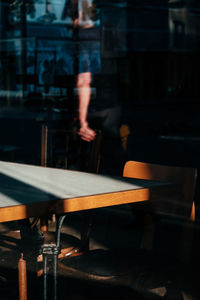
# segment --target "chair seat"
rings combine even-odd
[[[129,268],[129,263],[128,259],[117,251],[112,251],[100,249],[96,249],[76,256],[72,256],[59,260],[59,267],[67,272],[68,271],[73,270],[81,275],[82,274],[89,277],[96,277],[100,279],[103,278],[107,279],[122,275],[128,272]]]
[[[70,256],[63,258],[59,259],[59,267],[67,272],[67,270],[73,270],[85,274],[90,274],[95,276],[108,278],[111,277],[116,277],[132,273],[133,274],[140,272],[144,273],[149,272],[157,274],[158,273],[169,273],[180,263],[175,259],[170,256],[164,253],[158,253],[154,251],[142,249],[123,248],[121,249],[116,249],[108,250],[100,249],[92,250],[82,254],[75,256]]]
[[[98,250],[93,250],[78,256],[69,257],[59,260],[59,273],[64,276],[74,278],[85,280],[91,280],[98,283],[108,282],[115,285],[128,286],[132,289],[144,295],[153,295],[161,300],[168,291],[169,285],[174,284],[177,274],[177,267],[179,263],[177,260],[172,259],[172,257],[157,253],[152,251],[132,249],[110,250],[96,249]],[[177,297],[181,291],[176,289]]]

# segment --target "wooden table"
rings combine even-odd
[[[50,214],[61,214],[109,206],[118,205],[149,200],[150,195],[152,199],[153,194],[161,189],[164,193],[172,188],[173,193],[173,188],[169,183],[157,182],[119,177],[112,177],[82,172],[36,166],[14,163],[0,161],[0,222],[12,221],[36,216],[40,216]],[[26,290],[23,289],[21,299],[26,300]]]
[[[124,204],[149,200],[150,194],[152,195],[154,190],[163,189],[169,189],[169,183],[165,183],[119,177],[112,177],[82,172],[36,166],[14,163],[0,161],[0,222],[12,221],[35,216],[39,216],[56,213],[55,214],[72,212],[109,206]]]

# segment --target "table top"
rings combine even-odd
[[[47,168],[38,166],[0,161],[0,222],[4,222],[8,221],[21,219],[34,216],[40,216],[55,213],[63,213],[116,205],[149,200],[150,193],[154,188],[165,187],[169,185],[169,183],[156,182],[137,179],[133,179],[121,177],[110,177],[110,176],[53,168]]]

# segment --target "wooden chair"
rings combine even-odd
[[[130,249],[120,250],[120,244],[118,252],[114,249],[107,250],[101,249],[96,249],[75,257],[67,257],[58,261],[60,274],[70,278],[86,280],[86,284],[97,284],[97,287],[101,289],[103,287],[103,283],[107,286],[119,285],[128,287],[146,296],[144,299],[163,299],[162,292],[166,293],[168,299],[181,299],[181,289],[179,289],[179,284],[174,283],[174,278],[179,278],[179,275],[174,275],[178,268],[176,262],[179,265],[176,258],[173,260],[170,254],[168,257],[162,253],[157,253],[146,247],[142,249]],[[139,207],[140,211],[139,216],[154,213],[175,216],[178,207],[179,216],[183,211],[187,217],[192,220],[191,208],[192,206],[195,186],[196,172],[196,168],[188,168],[151,164],[132,161],[129,161],[124,165],[123,176],[127,177],[161,181],[169,181],[177,184],[178,194],[175,194],[175,199],[169,198],[162,194],[155,197],[149,201],[150,205],[145,200],[143,207]],[[173,295],[169,295],[170,293],[167,286],[169,282],[176,285],[173,288]],[[138,209],[137,204],[133,203],[132,206],[133,211]],[[144,210],[145,206],[149,207]],[[165,205],[161,202],[164,201]],[[150,236],[152,240],[152,234]]]
[[[123,172],[123,176],[133,178],[162,181],[168,181],[172,182],[181,186],[181,197],[178,195],[174,196],[174,199],[166,197],[168,195],[158,195],[158,199],[154,199],[153,206],[154,212],[173,215],[183,217],[188,217],[192,220],[194,220],[194,198],[195,184],[197,173],[197,169],[193,168],[172,166],[163,165],[155,164],[133,161],[129,161],[125,164]]]
[[[188,244],[192,244],[192,239],[191,230],[188,231],[189,222],[190,223],[195,221],[195,210],[194,197],[196,185],[197,173],[197,169],[195,168],[171,166],[147,163],[135,161],[129,161],[124,165],[123,176],[133,178],[163,181],[169,181],[179,185],[181,189],[181,193],[175,193],[174,196],[162,195],[158,194],[157,197],[147,203],[142,203],[138,205],[132,205],[133,212],[139,220],[139,223],[147,224],[149,226],[144,227],[143,240],[142,238],[141,247],[147,249],[152,249],[153,245],[155,228],[153,215],[158,215],[179,218],[186,221],[185,224],[185,228],[183,231],[183,244],[181,256],[182,261],[188,260],[191,250],[186,245],[186,239]]]
[[[55,129],[49,128],[45,125],[42,126],[41,141],[41,165],[45,167],[56,167],[56,161],[55,156],[59,146],[55,142],[56,137],[60,136],[60,138],[64,142],[60,148],[62,147],[62,153],[64,162],[62,168],[68,169],[68,159],[70,148],[72,146],[73,140],[76,135],[75,129]],[[95,140],[91,143],[89,151],[88,160],[87,164],[84,171],[94,173],[98,173],[99,169],[100,161],[100,152],[102,140],[102,134],[100,130],[96,130],[96,136]],[[84,153],[85,148],[82,144],[82,141],[79,141],[80,150],[76,158],[78,163],[76,168],[80,169],[83,164],[81,160],[85,160]]]

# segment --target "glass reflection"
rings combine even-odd
[[[1,72],[7,68],[8,77],[16,77],[16,82],[9,83],[9,79],[1,79],[1,90],[8,91],[17,91],[25,88],[23,95],[33,91],[48,93],[51,91],[56,94],[60,94],[60,89],[54,86],[56,75],[70,75],[74,74],[74,57],[75,55],[73,21],[73,9],[72,0],[61,1],[57,0],[31,0],[27,1],[15,0],[16,1],[1,2],[1,17],[0,31],[1,39],[0,43],[1,61]],[[111,1],[95,0],[95,18],[92,22],[101,29],[101,56],[104,58],[119,58],[117,62],[120,62],[120,57],[124,57],[128,55],[132,52],[167,51],[198,51],[199,47],[199,4],[195,1],[172,0],[168,1]],[[19,81],[23,74],[28,75],[27,79],[28,83],[23,86]],[[81,24],[91,22],[88,17],[82,16]],[[85,5],[83,1],[79,1],[79,9]],[[94,13],[94,7],[90,10],[90,14]],[[62,93],[68,93],[62,87]],[[111,68],[115,68],[115,63],[113,63]]]
[[[89,81],[90,92],[89,114],[93,114],[103,107],[103,103],[114,107],[116,103],[120,101],[120,125],[123,129],[128,127],[127,132],[131,131],[133,120],[132,114],[136,106],[144,107],[148,104],[157,106],[165,104],[195,101],[199,100],[199,91],[197,75],[199,68],[199,18],[200,6],[198,1],[192,0],[100,0],[68,0],[64,1],[58,0],[10,0],[0,2],[0,105],[9,107],[13,106],[36,107],[42,113],[49,111],[51,105],[52,118],[63,118],[62,114],[53,116],[54,111],[61,111],[65,114],[78,113],[78,99],[80,95],[80,83],[77,87],[77,72],[85,73],[85,65],[90,61],[93,70],[88,70],[92,75]],[[74,25],[77,13],[79,27],[88,27],[93,26],[98,29],[98,38],[88,34],[84,41],[80,38]],[[84,65],[84,69],[80,71],[79,67]],[[82,14],[77,12],[85,10]],[[88,54],[89,60],[85,59]]]

